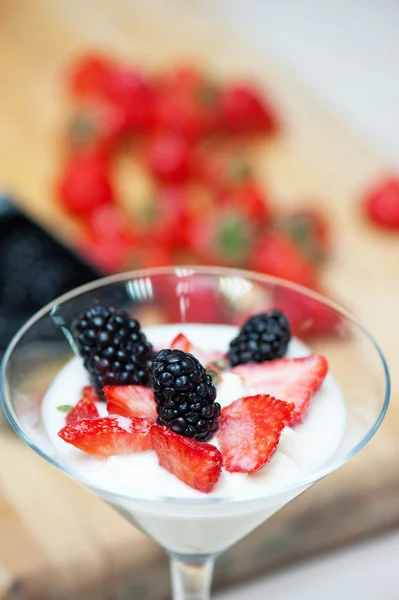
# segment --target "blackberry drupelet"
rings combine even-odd
[[[237,337],[231,341],[228,354],[228,358],[231,366],[247,363],[258,363],[281,358],[285,355],[291,336],[289,322],[286,316],[280,310],[273,310],[268,313],[264,313],[255,315],[248,319],[242,327]]]
[[[104,400],[103,387],[107,385],[150,385],[151,367],[153,359],[153,347],[141,330],[140,322],[130,317],[126,311],[110,306],[96,304],[91,308],[80,315],[72,322],[71,329],[80,354],[84,360],[84,364],[90,375],[92,383],[100,399]]]
[[[192,354],[177,350],[162,349],[154,359],[152,370],[152,383],[158,416],[157,423],[166,426],[176,433],[203,442],[209,439],[218,429],[218,418],[220,414],[220,404],[215,402],[216,390],[212,383],[212,379],[201,364]]]

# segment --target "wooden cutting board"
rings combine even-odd
[[[361,191],[373,177],[386,170],[385,160],[359,140],[349,127],[327,113],[291,73],[227,29],[217,5],[180,0],[117,3],[89,0],[83,3],[62,0],[3,0],[0,6],[0,186],[14,194],[20,204],[59,235],[71,241],[77,227],[60,212],[53,200],[52,187],[59,158],[59,143],[65,111],[62,89],[63,69],[71,57],[90,47],[100,46],[134,62],[156,68],[182,57],[198,61],[222,77],[243,73],[265,83],[274,96],[285,121],[285,134],[263,152],[260,167],[268,188],[286,206],[324,202],[329,207],[336,230],[335,252],[324,276],[330,291],[357,314],[376,336],[392,366],[398,354],[399,258],[399,238],[370,229],[360,218],[357,203]],[[40,459],[3,426],[0,444],[0,599],[38,600],[161,599],[168,596],[168,572],[162,552],[103,503]],[[399,525],[399,471],[397,463],[399,452],[399,375],[394,370],[392,406],[378,435],[358,457],[315,487],[220,558],[215,582],[225,584]]]

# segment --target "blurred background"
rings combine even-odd
[[[258,583],[223,592],[220,598],[309,598],[329,597],[399,598],[392,559],[399,547],[399,492],[398,379],[396,373],[399,285],[399,85],[395,76],[399,66],[399,4],[391,1],[305,2],[175,0],[66,2],[2,0],[0,10],[0,355],[19,326],[37,309],[65,291],[96,277],[129,269],[184,263],[230,265],[277,275],[320,291],[350,308],[376,336],[393,370],[393,407],[378,436],[362,454],[230,550],[219,561],[215,585],[234,586],[258,576]],[[0,457],[0,599],[167,598],[168,584],[167,564],[160,550],[97,500],[61,476],[20,444],[3,424]],[[309,336],[333,336],[336,325],[312,305],[298,307],[297,321],[310,320]],[[299,561],[308,561],[288,572],[266,575]],[[384,592],[372,586],[378,572],[385,582]],[[353,578],[332,576],[338,570],[353,573]],[[364,541],[387,532],[387,536],[374,542]],[[314,558],[328,551],[332,558]],[[365,573],[365,562],[376,566]]]

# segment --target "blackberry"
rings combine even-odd
[[[92,384],[100,398],[104,401],[103,387],[107,385],[138,385],[149,386],[153,356],[153,347],[142,332],[138,321],[130,317],[126,311],[107,305],[96,304],[91,308],[77,317],[71,324],[71,330],[80,354],[84,360],[84,364],[90,375]]]
[[[231,341],[228,354],[228,358],[231,366],[247,363],[258,363],[273,360],[284,356],[287,350],[288,344],[291,338],[289,322],[286,316],[280,310],[273,310],[268,313],[264,313],[255,315],[248,319],[242,327],[238,336]]]
[[[212,383],[212,379],[201,364],[192,354],[177,350],[162,349],[154,359],[152,370],[152,383],[158,415],[157,423],[167,427],[176,433],[204,442],[210,438],[218,429],[218,418],[220,414],[220,405],[215,401],[216,395],[216,390]]]

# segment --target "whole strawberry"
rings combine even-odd
[[[399,177],[389,177],[382,180],[369,190],[364,199],[364,211],[369,220],[373,223],[384,228],[399,231]]]
[[[180,66],[160,78],[155,82],[154,111],[154,127],[156,131],[173,132],[180,135],[188,141],[197,141],[217,129],[218,104],[219,98],[218,88],[199,70],[191,66]]]
[[[249,267],[254,270],[282,278],[297,283],[306,287],[314,288],[316,284],[317,274],[315,267],[301,252],[292,240],[286,234],[277,233],[270,233],[264,237],[258,240],[253,249],[249,263]]]
[[[190,146],[183,136],[172,133],[163,133],[158,135],[148,143],[145,159],[146,164],[151,174],[156,178],[166,182],[177,183],[184,181],[188,178],[190,170]]]
[[[265,224],[270,222],[272,218],[272,213],[271,204],[268,195],[255,182],[245,181],[229,188],[222,196],[224,204],[231,209],[235,209],[241,211],[254,223]]]
[[[89,98],[98,97],[103,94],[104,87],[110,71],[113,67],[112,61],[108,58],[98,54],[87,54],[77,59],[71,66],[67,75],[67,86],[71,94],[76,98]]]
[[[87,154],[77,155],[71,158],[65,166],[58,182],[58,194],[59,200],[63,207],[71,214],[82,217],[88,217],[99,207],[105,205],[111,205],[114,201],[114,191],[112,185],[107,163],[100,154]]]
[[[118,147],[119,143],[123,140],[128,128],[128,124],[124,115],[116,107],[109,103],[103,102],[87,103],[79,109],[73,116],[69,124],[67,135],[67,144],[68,148],[72,153],[95,152],[106,157],[111,155]]]
[[[205,187],[214,192],[220,193],[237,185],[250,183],[253,178],[251,151],[250,147],[240,139],[222,138],[217,137],[208,139],[195,147],[191,163],[192,176]]]
[[[254,86],[246,83],[235,83],[227,86],[224,90],[221,99],[220,117],[222,126],[227,132],[235,134],[254,134],[275,133],[279,126],[278,120],[274,110],[265,95],[260,93]]]
[[[327,257],[331,247],[331,230],[329,222],[325,214],[320,210],[309,208],[294,212],[281,220],[279,224],[279,229],[290,237],[300,249],[307,258],[313,262],[319,262],[323,260]]]
[[[136,253],[140,240],[138,235],[129,219],[117,205],[101,205],[93,213],[89,215],[86,221],[84,230],[78,246],[83,255],[103,273],[114,273],[127,268],[128,262],[132,255]]]
[[[189,240],[190,239],[191,248],[195,255],[203,264],[239,266],[243,266],[250,256],[255,236],[254,224],[248,216],[243,208],[231,208],[227,206],[217,208],[212,212],[197,219],[191,223]]]

